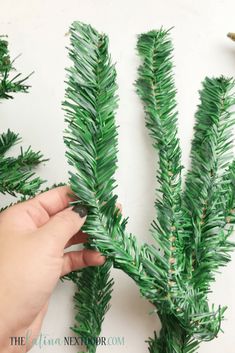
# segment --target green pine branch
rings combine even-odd
[[[162,29],[158,31],[152,31],[142,34],[138,37],[137,48],[142,63],[138,70],[138,78],[136,82],[137,92],[143,102],[144,106],[146,126],[153,141],[153,146],[157,152],[159,158],[157,176],[159,187],[156,191],[158,197],[155,202],[156,214],[156,219],[152,223],[152,227],[151,232],[156,242],[155,245],[147,246],[147,252],[151,253],[151,259],[149,260],[155,268],[161,271],[162,275],[160,280],[164,287],[162,292],[162,296],[169,299],[170,296],[179,296],[184,289],[184,282],[181,275],[185,265],[185,256],[183,250],[184,239],[186,235],[187,219],[184,217],[181,206],[181,153],[177,129],[176,92],[173,76],[173,71],[172,54],[173,48],[168,31]],[[158,254],[157,248],[162,252]]]
[[[40,178],[35,176],[34,168],[39,164],[46,161],[40,152],[34,152],[30,147],[23,151],[22,147],[20,154],[16,157],[6,157],[5,155],[10,149],[12,147],[21,141],[21,139],[18,134],[8,129],[7,131],[0,134],[0,193],[4,194],[8,193],[14,196],[32,196],[37,192],[44,181]],[[27,92],[29,86],[24,83],[30,75],[24,78],[21,78],[21,74],[16,73],[12,75],[15,70],[13,65],[15,60],[11,61],[9,53],[7,40],[0,36],[0,100],[3,101],[3,99],[13,98],[11,93],[20,92]]]
[[[221,259],[229,261],[228,252],[232,249],[231,242],[227,240],[231,233],[232,227],[227,231],[222,230],[224,236],[218,233],[218,218],[216,219],[216,211],[218,217],[218,207],[214,213],[214,221],[217,227],[218,247],[214,238],[207,244],[210,249],[206,250],[205,246],[200,249],[200,255],[204,253],[207,258],[198,272],[201,286],[201,292],[197,290],[198,283],[195,284],[196,272],[192,273],[195,269],[188,266],[188,249],[187,244],[191,244],[190,230],[191,220],[182,207],[180,179],[180,171],[182,167],[180,163],[180,150],[177,135],[175,93],[172,70],[172,46],[167,31],[159,30],[146,33],[139,36],[137,47],[139,54],[143,61],[139,69],[139,77],[137,81],[137,91],[144,103],[146,118],[146,125],[155,141],[153,145],[159,152],[159,171],[158,178],[162,200],[156,201],[157,217],[158,222],[153,222],[153,227],[156,232],[154,236],[162,251],[158,254],[152,245],[146,247],[152,256],[146,264],[152,269],[152,273],[157,279],[161,273],[160,283],[164,283],[163,293],[167,291],[166,298],[173,297],[171,309],[177,319],[179,325],[184,327],[185,332],[189,334],[190,339],[196,335],[199,340],[208,340],[214,338],[220,329],[224,308],[216,310],[209,309],[205,287],[207,282],[205,276],[209,277],[208,282],[211,282],[210,272],[203,268],[208,263],[208,259],[211,255],[211,248],[215,247],[214,257],[210,263],[214,271],[221,265]],[[218,112],[221,116],[221,124],[218,128],[218,133],[222,132],[218,139],[218,153],[219,157],[218,168],[221,174],[222,169],[226,168],[231,157],[232,136],[231,127],[234,122],[230,108],[234,101],[234,95],[231,93],[224,103],[222,98],[214,95],[203,102],[202,106],[204,110],[201,114],[201,121],[205,124],[205,111],[208,117],[214,116],[205,102],[209,105],[219,106],[222,102],[224,109],[218,108]],[[195,149],[196,153],[203,153],[203,147],[204,137],[200,139]],[[188,203],[188,210],[198,197],[199,186],[194,194],[188,192],[193,201]],[[162,307],[157,305],[159,314],[168,312],[169,308],[163,303]],[[212,126],[207,126],[204,131],[214,137],[215,131]],[[205,154],[201,159],[206,166],[208,159],[213,160],[212,156],[208,156],[206,149]],[[223,80],[216,85],[217,90],[227,90],[223,86]],[[205,185],[201,177],[203,170],[198,173],[198,181]],[[169,315],[163,324],[163,333],[165,326],[170,319]],[[193,275],[195,289],[191,289],[192,283],[190,279]],[[214,195],[219,191],[214,189],[210,194]],[[233,89],[233,84],[230,84],[228,90]],[[200,211],[200,206],[196,205],[195,209]],[[224,209],[222,209],[224,223],[225,222]],[[192,181],[190,185],[194,188],[195,182]],[[192,165],[192,169],[195,173],[197,169]],[[169,167],[176,164],[172,171]],[[221,186],[221,179],[216,186]],[[169,240],[174,240],[173,246]],[[166,287],[167,280],[170,287]],[[174,178],[172,183],[170,176]],[[176,251],[173,255],[172,250]]]
[[[235,84],[234,80],[221,77],[219,78],[205,79],[200,96],[201,101],[196,114],[196,120],[194,138],[192,143],[191,158],[191,169],[188,173],[186,180],[185,201],[188,211],[192,220],[193,227],[191,236],[188,244],[186,244],[189,255],[190,262],[193,269],[193,279],[195,286],[203,286],[202,291],[209,290],[210,283],[214,280],[214,276],[218,268],[225,265],[230,259],[230,253],[233,249],[233,245],[229,239],[232,229],[231,227],[226,227],[229,219],[227,205],[231,187],[229,186],[226,175],[233,156],[233,135],[234,113],[231,112],[231,108],[234,104],[234,88]]]
[[[165,316],[161,316],[161,320],[164,324],[160,331],[159,336],[155,331],[153,338],[149,338],[146,342],[148,343],[149,347],[149,353],[194,353],[197,351],[200,342],[196,340],[190,335],[181,327],[177,321],[174,316],[169,316],[163,317]]]
[[[15,133],[8,129],[6,133],[4,133],[0,134],[0,155],[2,156],[12,147],[17,143],[20,141],[19,135]]]
[[[30,86],[26,84],[27,79],[31,76],[31,74],[27,76],[22,78],[22,76],[20,73],[12,74],[15,70],[14,65],[15,60],[11,60],[10,58],[8,46],[8,41],[4,39],[1,39],[4,36],[0,36],[0,99],[6,99],[13,98],[12,93],[21,92],[27,92]]]
[[[221,182],[220,199],[220,204],[223,205],[224,212],[223,216],[224,224],[225,224],[224,229],[224,233],[225,231],[229,237],[229,232],[233,232],[233,230],[235,222],[235,160],[233,160],[228,167],[223,175],[223,181]]]
[[[25,152],[21,147],[21,152],[19,156],[15,157],[6,157],[0,156],[0,168],[1,172],[0,177],[0,193],[4,194],[8,193],[14,196],[18,194],[27,195],[34,195],[38,190],[44,181],[40,177],[35,177],[35,173],[32,169],[36,166],[41,163],[45,160],[40,152],[33,152],[30,146]]]
[[[91,27],[75,21],[70,28],[71,40],[71,47],[69,51],[69,56],[74,66],[68,69],[68,75],[66,97],[64,105],[69,126],[65,140],[68,149],[66,153],[70,164],[76,167],[75,172],[70,173],[70,181],[73,192],[78,196],[81,202],[92,207],[84,228],[85,233],[90,227],[95,228],[96,212],[102,209],[104,214],[115,186],[114,173],[116,169],[117,137],[116,127],[114,123],[114,113],[117,107],[116,84],[116,74],[115,69],[111,62],[108,52],[108,40],[106,36],[97,32]],[[72,329],[82,338],[88,339],[99,335],[104,316],[109,307],[113,282],[110,278],[110,272],[111,262],[107,261],[101,268],[93,268],[83,269],[75,282],[80,290],[74,297],[77,314],[75,319],[79,322],[79,326]],[[96,344],[86,344],[88,351],[92,353],[96,351]]]
[[[76,285],[77,290],[75,293],[74,298],[76,314],[75,318],[76,322],[75,326],[71,328],[81,339],[82,346],[86,346],[87,352],[92,353],[96,353],[97,343],[97,339],[100,335],[104,318],[106,313],[110,307],[111,293],[112,293],[114,281],[110,276],[110,272],[112,265],[112,261],[107,260],[104,265],[97,267],[88,267],[76,273],[78,274],[73,280]]]

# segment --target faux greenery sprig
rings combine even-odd
[[[35,176],[34,167],[46,160],[43,156],[41,152],[35,152],[29,147],[24,151],[21,146],[19,155],[15,157],[10,157],[6,156],[7,152],[15,145],[19,143],[21,139],[18,134],[9,129],[5,132],[0,133],[0,193],[4,194],[8,193],[14,196],[32,196],[38,191],[43,182],[41,178]],[[8,43],[5,37],[1,36],[0,39],[0,104],[6,99],[13,98],[12,93],[21,92],[27,92],[29,87],[26,82],[30,75],[29,75],[21,79],[21,74],[17,73],[14,76],[15,69],[13,65],[15,60],[11,61],[8,48]]]
[[[139,286],[141,294],[147,298],[154,306],[162,324],[161,332],[148,340],[150,353],[192,353],[197,350],[201,341],[210,340],[218,335],[225,308],[210,307],[208,300],[211,284],[215,279],[215,273],[230,260],[230,252],[234,246],[230,239],[235,219],[235,162],[232,162],[232,128],[234,120],[231,108],[234,104],[234,80],[222,76],[218,78],[205,78],[200,96],[200,104],[197,111],[195,129],[191,153],[191,168],[186,177],[186,188],[182,189],[181,170],[181,153],[177,131],[176,91],[173,78],[172,45],[168,31],[162,29],[142,34],[138,37],[137,47],[142,63],[138,71],[138,78],[135,84],[137,91],[144,105],[146,120],[146,126],[153,140],[153,146],[159,156],[157,176],[158,185],[157,190],[159,195],[155,202],[156,218],[152,223],[151,234],[155,243],[138,245],[136,237],[126,232],[127,219],[123,219],[116,207],[117,196],[113,193],[116,186],[114,176],[117,160],[117,130],[114,114],[117,107],[116,82],[116,73],[108,52],[108,38],[90,26],[79,22],[74,22],[71,28],[71,46],[68,53],[74,65],[68,71],[65,106],[68,128],[65,135],[68,162],[71,166],[70,181],[72,189],[79,199],[73,203],[82,203],[88,206],[89,214],[83,230],[89,234],[89,242],[87,246],[97,249],[107,256],[109,264],[99,269],[91,268],[74,275],[73,279],[79,289],[79,295],[75,294],[75,304],[78,311],[76,325],[73,330],[83,337],[99,336],[103,319],[109,305],[113,281],[109,278],[110,263],[127,273]],[[96,345],[87,346],[89,352],[95,352]]]
[[[25,77],[21,78],[22,75],[19,73],[14,74],[16,75],[11,75],[15,70],[14,66],[13,66],[16,59],[12,60],[10,58],[8,46],[8,42],[4,36],[0,36],[0,99],[6,99],[13,98],[12,93],[21,92],[27,92],[29,87],[30,86],[26,84],[26,80],[32,75],[32,73]]]

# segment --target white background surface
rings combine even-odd
[[[142,107],[134,91],[133,83],[136,78],[136,69],[139,62],[135,52],[136,34],[163,26],[167,28],[174,26],[172,33],[175,49],[175,68],[179,107],[179,131],[183,153],[183,163],[187,167],[194,120],[193,116],[198,102],[198,91],[201,82],[206,75],[235,75],[235,43],[226,38],[227,31],[235,31],[235,3],[231,0],[194,0],[147,0],[143,1],[131,0],[72,0],[68,1],[56,0],[47,1],[43,0],[0,0],[0,33],[9,35],[10,47],[12,56],[22,53],[15,66],[24,73],[36,72],[30,80],[32,87],[28,95],[18,94],[13,101],[4,102],[0,107],[1,123],[1,131],[9,127],[23,136],[25,146],[32,145],[35,150],[41,150],[51,160],[38,172],[51,183],[67,180],[67,167],[63,142],[64,118],[61,105],[64,95],[65,67],[69,64],[65,47],[70,42],[66,34],[72,21],[79,20],[91,24],[99,30],[107,33],[110,38],[110,48],[113,59],[117,64],[120,104],[116,119],[120,126],[119,133],[119,169],[117,174],[119,199],[123,204],[124,214],[130,217],[128,229],[137,235],[140,240],[147,240],[149,225],[154,216],[153,204],[154,196],[156,163],[150,140],[145,129]],[[102,332],[102,336],[120,336],[125,338],[125,345],[99,348],[98,353],[136,352],[147,353],[147,346],[144,342],[159,325],[158,320],[152,315],[147,314],[153,308],[144,300],[139,298],[138,289],[125,275],[118,271],[113,271],[116,281],[111,310],[106,317]],[[235,255],[233,260],[218,278],[217,282],[213,287],[212,301],[229,307],[226,313],[226,320],[223,324],[224,334],[220,334],[217,340],[201,345],[199,353],[234,353],[235,337],[233,330],[235,323],[235,275]],[[41,333],[51,338],[61,337],[72,334],[68,327],[73,323],[73,288],[71,284],[59,284],[52,297],[49,310]],[[76,347],[44,347],[35,347],[31,352],[36,353],[42,352],[71,353],[77,352]]]

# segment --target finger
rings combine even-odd
[[[12,231],[16,230],[19,232],[33,231],[47,223],[50,217],[68,207],[70,201],[72,201],[72,197],[70,196],[72,193],[71,189],[67,186],[61,186],[63,187],[58,187],[38,195],[36,197],[13,206],[1,213],[1,216],[4,217],[4,223],[7,227],[8,223]]]
[[[84,249],[80,251],[74,251],[68,252],[64,254],[63,259],[64,260],[62,269],[61,276],[63,276],[75,270],[76,270],[89,266],[98,266],[104,264],[105,260],[105,257],[98,252],[93,250],[88,249]]]
[[[33,199],[29,200],[32,202],[36,202],[40,204],[48,214],[50,216],[52,216],[57,213],[69,206],[69,202],[75,199],[72,196],[72,190],[68,187],[70,186],[60,186],[62,187],[57,187],[46,192],[42,193],[38,195]]]
[[[71,207],[64,210],[51,217],[49,221],[38,230],[37,233],[40,237],[40,233],[44,237],[46,242],[49,238],[55,241],[56,246],[56,250],[63,250],[68,241],[76,234],[77,234],[84,223],[86,218],[87,209],[83,206],[80,205],[75,207]]]
[[[67,248],[73,245],[84,243],[86,243],[88,239],[89,235],[81,231],[80,231],[72,237],[67,243],[65,246],[65,248]]]
[[[122,212],[122,204],[120,203],[116,203],[116,206],[119,210],[121,214]]]

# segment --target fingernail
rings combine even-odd
[[[76,205],[71,209],[75,212],[79,214],[81,218],[85,217],[86,216],[88,212],[87,208],[83,205],[77,204],[79,205]]]

